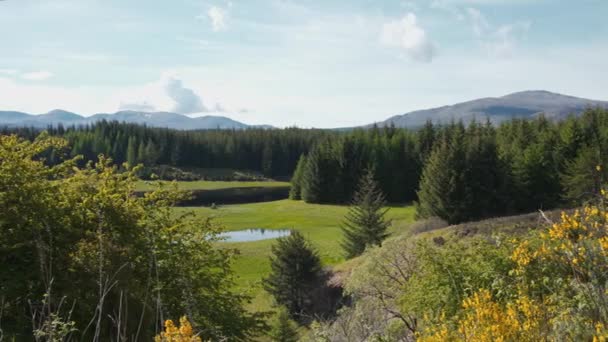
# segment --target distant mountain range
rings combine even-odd
[[[541,90],[536,91],[525,91],[495,98],[484,98],[437,108],[415,111],[391,117],[384,121],[375,124],[382,126],[393,124],[397,127],[408,127],[413,128],[423,126],[429,119],[435,123],[448,123],[452,120],[456,121],[461,120],[466,123],[474,119],[484,121],[488,118],[495,124],[514,118],[534,118],[541,114],[552,120],[560,120],[571,114],[579,114],[589,107],[595,107],[608,108],[608,102],[574,97]]]
[[[250,125],[221,116],[214,116],[210,115],[198,117],[191,117],[177,113],[167,112],[153,112],[121,111],[111,114],[101,113],[87,117],[74,113],[62,110],[54,110],[44,114],[35,115],[26,113],[11,111],[0,111],[0,126],[21,126],[44,128],[50,125],[55,125],[62,124],[66,126],[90,124],[101,120],[126,122],[130,123],[143,124],[153,127],[163,127],[184,130],[209,129],[235,129],[258,128],[272,128],[272,126],[266,125]]]
[[[560,120],[571,114],[579,115],[588,107],[599,107],[608,109],[608,101],[593,100],[564,95],[541,90],[519,92],[500,97],[483,98],[453,105],[423,110],[419,110],[391,117],[375,124],[382,126],[393,124],[397,127],[415,128],[420,127],[430,120],[436,123],[447,123],[460,120],[466,123],[474,119],[484,122],[488,117],[494,125],[513,118],[534,118],[542,114],[553,120]],[[66,126],[88,124],[103,120],[143,124],[153,127],[163,127],[182,130],[215,129],[274,128],[268,125],[249,125],[226,117],[209,115],[198,117],[191,117],[181,114],[169,112],[155,112],[121,111],[111,114],[101,113],[87,117],[74,113],[62,110],[54,110],[45,114],[35,115],[12,111],[0,111],[0,126],[23,126],[44,128],[50,125],[56,125],[60,123]]]

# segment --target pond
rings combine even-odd
[[[236,231],[232,231],[224,232],[220,234],[220,238],[224,238],[223,242],[245,242],[254,241],[277,238],[287,236],[292,232],[287,229],[274,229],[252,228],[253,229],[248,229]]]

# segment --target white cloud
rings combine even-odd
[[[227,26],[227,14],[226,10],[220,7],[216,6],[211,6],[206,14],[211,22],[212,28],[214,32],[217,32],[225,30]]]
[[[381,38],[381,42],[388,46],[398,47],[404,50],[410,58],[417,61],[428,62],[432,61],[435,54],[435,47],[428,37],[424,29],[418,25],[416,16],[412,13],[408,13],[400,20],[392,21],[384,24],[382,29]]]
[[[485,43],[485,47],[490,55],[498,57],[511,57],[514,53],[519,40],[527,33],[530,28],[531,24],[530,22],[520,22],[501,26],[493,32],[490,40]]]
[[[207,112],[209,111],[204,105],[200,96],[191,89],[184,87],[183,82],[177,78],[170,77],[167,80],[164,88],[168,96],[175,102],[175,106],[173,107],[173,111],[178,113],[187,114],[203,112]]]
[[[489,24],[484,15],[478,10],[474,8],[467,8],[467,13],[471,22],[474,34],[478,37],[482,36],[489,28]]]
[[[52,72],[46,71],[38,71],[34,72],[30,72],[21,74],[22,79],[35,81],[44,80],[48,79],[54,76]]]
[[[491,25],[482,12],[474,8],[467,8],[467,13],[472,26],[473,32],[489,55],[495,57],[509,57],[513,56],[519,42],[527,33],[531,26],[531,22],[525,21],[502,25],[497,27]]]
[[[207,86],[200,86],[190,87],[190,82],[186,82],[176,72],[166,72],[161,75],[160,80],[147,84],[123,89],[120,93],[114,95],[115,101],[119,103],[119,110],[130,110],[150,112],[153,111],[169,111],[184,114],[207,113],[213,112],[224,113],[232,111],[222,105],[220,101],[210,101],[208,106],[207,101],[203,101],[201,93],[207,94]],[[189,85],[185,86],[185,82]]]

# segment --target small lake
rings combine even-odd
[[[253,228],[255,229],[250,229],[235,231],[231,231],[220,233],[219,237],[224,239],[223,242],[245,242],[254,241],[277,238],[287,236],[292,232],[287,229],[271,229]]]

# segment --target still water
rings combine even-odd
[[[244,242],[278,238],[290,235],[290,230],[286,229],[271,229],[256,228],[252,229],[248,229],[236,231],[223,232],[219,236],[225,240],[222,241],[229,242]]]

